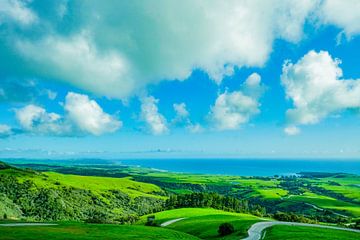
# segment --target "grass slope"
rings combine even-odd
[[[360,176],[352,175],[339,175],[333,177],[325,178],[321,179],[321,181],[319,185],[320,186],[328,190],[344,195],[344,196],[354,200],[360,203]],[[335,182],[339,184],[340,185],[335,185],[331,184],[331,182]]]
[[[154,214],[157,223],[159,224],[173,219],[180,218],[187,218],[167,226],[168,228],[187,233],[200,238],[205,239],[238,239],[247,235],[247,229],[254,223],[260,221],[260,219],[252,215],[247,214],[233,213],[213,209],[193,208],[184,208],[180,209],[177,209],[165,211]],[[236,233],[230,235],[223,238],[219,237],[217,231],[220,224],[226,222],[228,222],[234,225]],[[147,220],[145,215],[138,224],[143,224]]]
[[[279,225],[278,226],[274,226],[266,230],[265,236],[264,240],[276,240],[280,239],[295,240],[314,239],[329,240],[349,240],[360,239],[360,234],[353,232],[349,232],[341,230],[325,229],[313,227],[288,226],[283,226]]]
[[[308,192],[307,192],[302,195],[298,196],[292,196],[288,198],[292,201],[304,202],[308,203],[313,204],[321,208],[327,209],[331,209],[336,211],[344,211],[348,212],[357,217],[359,217],[360,215],[360,206],[350,203],[342,201],[337,199]]]
[[[131,177],[117,178],[106,177],[88,176],[73,175],[67,174],[63,174],[52,172],[42,172],[44,173],[31,172],[15,169],[5,169],[0,171],[0,174],[5,174],[16,176],[20,182],[28,180],[32,180],[38,187],[51,188],[61,187],[63,186],[72,187],[80,189],[84,189],[92,191],[95,194],[101,197],[103,193],[109,190],[118,190],[123,192],[127,194],[131,197],[144,196],[163,198],[163,197],[158,195],[152,194],[158,192],[162,192],[161,188],[153,184],[138,182],[131,179]]]
[[[169,229],[152,227],[125,225],[96,224],[65,223],[57,226],[17,227],[0,227],[0,240],[15,240],[19,239],[26,240],[45,240],[52,239],[57,240],[57,239],[80,240],[95,240],[100,239],[113,240],[117,239],[132,240],[132,239],[136,240],[140,239],[145,240],[159,239],[166,240],[195,240],[199,238],[187,234]]]

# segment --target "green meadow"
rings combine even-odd
[[[284,226],[278,225],[265,230],[264,236],[265,234],[264,240],[280,240],[278,239],[295,240],[319,239],[324,240],[354,240],[360,238],[360,233],[350,232],[341,230],[337,230],[320,228],[312,227],[290,226]]]
[[[162,198],[162,197],[152,193],[159,193],[164,191],[161,188],[155,185],[147,183],[133,181],[131,177],[117,178],[104,177],[94,176],[86,176],[66,174],[62,174],[54,172],[33,173],[11,169],[7,169],[0,171],[0,174],[16,176],[18,177],[19,182],[23,182],[27,180],[33,181],[36,186],[46,188],[57,188],[65,186],[80,189],[85,189],[90,191],[96,195],[100,196],[109,190],[118,190],[123,192],[127,194],[132,197],[143,196],[158,197]]]
[[[334,210],[343,213],[350,213],[356,217],[360,217],[360,208],[358,205],[351,203],[346,202],[341,200],[326,196],[323,196],[309,192],[307,192],[302,195],[298,196],[292,196],[288,198],[293,201],[304,202],[315,205],[316,206],[325,209]]]
[[[128,225],[98,224],[65,223],[61,223],[57,226],[39,226],[33,227],[29,226],[23,227],[0,227],[0,239],[7,240],[19,240],[17,239],[30,240],[64,239],[73,240],[93,240],[102,239],[113,240],[117,239],[132,240],[137,240],[141,239],[146,240],[160,239],[167,240],[194,240],[199,239],[194,236],[185,233],[164,228],[151,227]]]
[[[197,209],[179,209],[175,210],[172,210],[165,212],[165,216],[170,217],[175,216],[182,216],[186,219],[174,223],[166,227],[168,228],[187,233],[202,239],[238,239],[247,236],[247,231],[250,226],[260,220],[259,218],[252,215],[246,214],[231,213],[222,211],[215,211],[212,209],[199,210]],[[220,237],[217,231],[220,224],[225,223],[225,222],[230,223],[234,226],[235,232],[225,237]],[[179,213],[183,211],[183,214]]]

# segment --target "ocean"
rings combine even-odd
[[[323,172],[346,173],[351,173],[360,175],[360,160],[312,160],[308,159],[304,160],[297,160],[293,159],[289,160],[261,159],[133,159],[129,160],[118,160],[118,163],[134,166],[138,166],[174,172],[190,173],[209,174],[237,175],[240,176],[263,176],[286,175],[291,175],[302,172]]]

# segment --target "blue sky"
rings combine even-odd
[[[124,158],[160,157],[164,158],[185,157],[285,158],[358,158],[360,153],[359,139],[360,77],[359,59],[360,55],[360,23],[359,2],[338,0],[289,2],[273,0],[266,3],[254,1],[150,1],[129,3],[109,0],[106,4],[95,1],[38,1],[5,0],[0,3],[0,157],[70,158],[79,157]]]

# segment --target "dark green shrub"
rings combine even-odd
[[[225,236],[231,234],[235,232],[234,226],[230,223],[222,223],[219,227],[218,232],[220,236]]]

